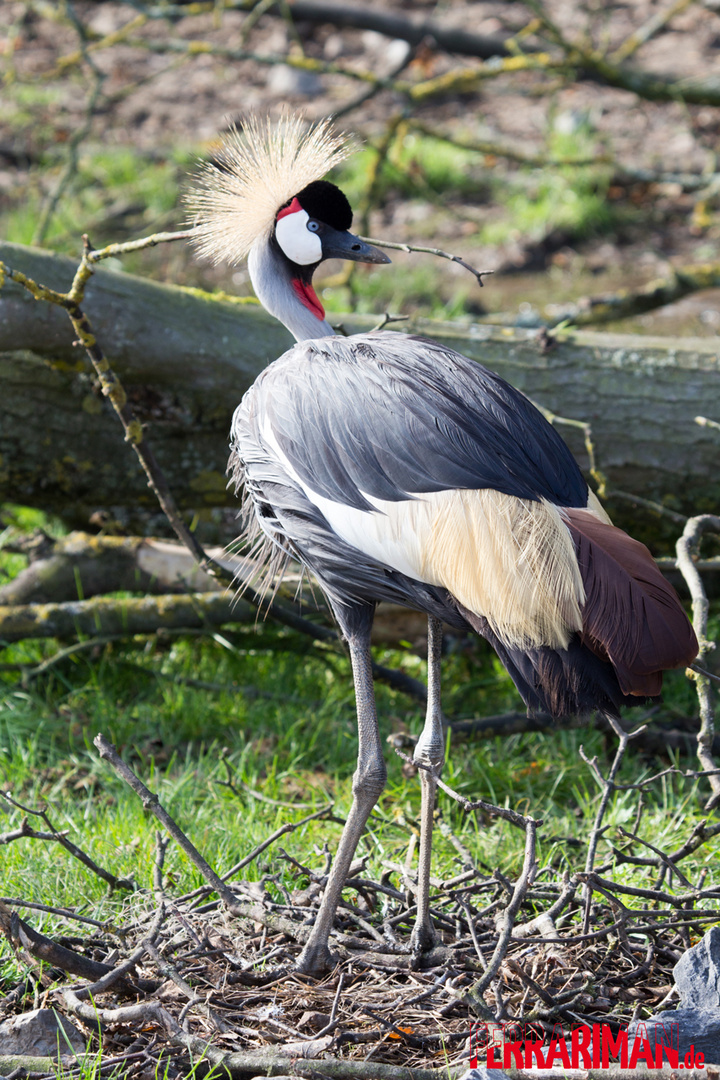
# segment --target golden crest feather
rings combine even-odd
[[[242,132],[232,128],[212,162],[204,162],[184,200],[193,214],[190,224],[195,226],[194,240],[201,255],[216,261],[239,262],[246,257],[257,239],[271,236],[278,210],[311,182],[321,179],[351,152],[349,137],[333,131],[330,121],[321,121],[309,129],[301,116],[285,116],[278,121],[253,117],[244,124]]]

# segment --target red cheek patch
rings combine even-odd
[[[295,292],[302,304],[312,312],[319,320],[325,320],[325,311],[314,290],[310,283],[306,283],[298,279],[292,279],[292,285]]]
[[[298,200],[295,196],[290,204],[279,211],[276,217],[276,221],[290,214],[295,213],[303,209]]]

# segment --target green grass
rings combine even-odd
[[[423,196],[432,202],[449,194],[454,197],[474,200],[487,196],[489,183],[482,156],[473,151],[464,150],[443,142],[412,133],[405,136],[400,146],[394,144],[382,166],[376,187],[376,202],[380,204],[389,197],[401,195],[407,198]],[[377,156],[376,150],[368,147],[352,155],[336,172],[336,181],[343,189],[354,206],[361,205],[367,189],[367,178]]]
[[[118,877],[135,880],[135,892],[113,891],[59,845],[26,838],[2,847],[1,895],[74,908],[77,913],[122,927],[150,905],[156,822],[98,755],[92,739],[102,731],[152,790],[213,867],[222,874],[287,820],[297,821],[332,800],[340,818],[349,810],[357,740],[351,673],[346,657],[308,645],[283,628],[262,624],[205,637],[115,644],[67,658],[24,689],[10,670],[0,671],[0,786],[27,807],[46,807],[52,823],[97,862]],[[588,835],[598,809],[598,788],[579,752],[580,746],[607,771],[609,749],[596,731],[564,731],[449,743],[444,779],[464,796],[489,800],[544,819],[538,843],[539,880],[556,883],[565,870],[583,869]],[[455,718],[501,713],[521,706],[516,691],[496,658],[482,642],[449,639],[443,666],[445,710]],[[378,879],[388,862],[403,863],[419,813],[419,781],[403,775],[401,760],[387,749],[388,783],[359,850],[369,856],[368,875]],[[704,787],[672,775],[649,789],[639,834],[661,849],[672,850],[688,837],[703,814]],[[486,823],[441,794],[441,814],[481,866],[515,879],[522,865],[523,833],[502,822]],[[323,846],[335,849],[341,829],[337,822],[308,822],[281,842],[298,861],[319,870],[324,864]],[[423,720],[420,708],[380,684],[377,693],[382,738],[399,729],[419,733]],[[631,827],[636,817],[637,791],[620,791],[612,801],[604,823],[610,825],[596,862],[605,863],[618,826]],[[204,883],[181,850],[170,844],[164,867],[167,891],[177,896]],[[242,871],[247,880],[278,874],[269,891],[295,887],[294,873],[272,847]],[[668,678],[664,715],[696,715],[697,705],[692,686],[679,671]],[[720,837],[681,863],[691,881],[707,868],[706,888],[717,876]],[[33,664],[56,652],[56,643],[28,641],[4,649],[1,662]],[[379,661],[425,679],[427,665],[407,647],[375,650]],[[85,928],[40,911],[19,909],[21,916],[50,937],[85,932]],[[448,878],[460,869],[457,852],[438,829],[433,844],[433,873]],[[24,962],[2,941],[0,945],[0,992],[8,992],[25,973]],[[668,764],[627,754],[619,782],[635,783]],[[62,528],[36,512],[13,507],[3,517],[16,530]],[[643,868],[624,866],[618,871],[626,883],[650,885],[656,874]],[[0,833],[16,828],[24,814],[0,799]],[[81,1080],[96,1080],[103,1055],[88,1051]],[[254,798],[247,789],[284,804],[278,807]],[[711,622],[710,637],[720,634],[720,618]],[[198,680],[214,684],[213,690],[192,685]],[[625,897],[629,907],[644,903]]]
[[[182,226],[184,211],[180,203],[180,192],[195,159],[191,151],[175,150],[162,156],[146,155],[126,146],[104,147],[83,145],[79,152],[77,169],[51,220],[43,245],[57,251],[76,254],[82,233],[88,231],[101,242],[127,238],[167,227]],[[49,192],[55,188],[66,160],[62,147],[46,148],[37,166],[31,172],[27,187],[4,199],[0,207],[0,230],[7,241],[24,244],[32,244],[42,207]],[[137,259],[123,262],[125,269],[136,269]]]
[[[373,194],[373,208],[391,207],[400,200],[414,221],[408,239],[433,246],[441,236],[475,227],[464,245],[495,246],[520,237],[538,239],[553,229],[564,229],[572,239],[610,230],[616,222],[616,212],[605,199],[609,175],[605,167],[548,166],[544,169],[507,169],[504,164],[489,166],[484,155],[411,133],[391,149],[380,170]],[[126,145],[101,145],[89,138],[79,148],[77,169],[50,222],[43,246],[76,255],[81,235],[87,231],[97,245],[181,226],[185,216],[180,197],[197,156],[191,147],[165,148],[148,154]],[[449,273],[445,264],[417,256],[407,267],[398,259],[400,273],[374,270],[354,273],[350,287],[324,290],[329,311],[422,310],[424,314],[449,319],[468,313],[468,304],[479,302],[472,278]],[[67,147],[38,123],[39,159],[30,170],[28,183],[0,200],[0,232],[9,242],[32,243],[43,204],[57,183],[67,159]],[[178,259],[177,251],[166,248],[124,257],[123,269],[200,284],[208,273],[212,282],[218,274]],[[334,175],[356,209],[356,226],[367,195],[370,171],[377,152],[368,146],[355,153]],[[53,116],[52,94],[37,99],[32,87],[11,87],[11,123],[20,125],[27,111]],[[595,138],[591,128],[583,127],[569,135],[549,134],[548,155],[567,156],[589,154]]]
[[[180,640],[168,647],[107,646],[93,659],[83,655],[58,666],[46,681],[27,690],[7,685],[0,701],[0,784],[27,806],[47,806],[53,822],[92,857],[119,877],[133,877],[141,889],[150,887],[155,828],[137,799],[98,757],[91,740],[99,730],[109,737],[220,873],[241,858],[289,816],[296,820],[333,798],[340,816],[348,810],[357,745],[350,668],[343,657],[303,650],[287,632],[266,626],[235,634],[232,650],[213,639]],[[559,867],[582,867],[584,851],[556,838],[585,838],[597,808],[597,790],[578,748],[606,760],[598,733],[566,730],[552,735],[534,734],[451,745],[444,778],[465,796],[485,798],[545,818],[539,850],[540,866],[554,876]],[[142,895],[109,894],[104,884],[57,845],[22,839],[3,849],[3,894],[70,906],[98,918],[121,919],[125,904],[145,903]],[[496,661],[481,647],[448,656],[445,662],[446,707],[451,714],[489,714],[518,706],[517,695]],[[402,861],[419,807],[418,781],[403,777],[400,759],[388,752],[389,784],[373,817],[370,873],[381,873],[380,859]],[[671,777],[650,793],[641,833],[658,846],[673,847],[688,835],[701,814],[701,796],[693,784]],[[501,823],[484,828],[443,795],[442,811],[477,859],[513,877],[522,859],[522,834]],[[293,834],[286,845],[299,860],[321,866],[320,846],[337,842],[340,826],[316,821]],[[377,687],[383,737],[401,723],[418,732],[423,717],[399,694]],[[165,869],[179,892],[201,885],[200,876],[178,849],[170,846]],[[233,777],[274,800],[307,804],[294,810],[272,806],[226,787],[226,760]],[[625,792],[615,798],[606,821],[627,826],[634,818],[637,795]],[[438,833],[433,847],[437,872],[448,875],[455,864],[454,848]],[[383,650],[379,658],[423,677],[425,664],[407,652]],[[656,770],[656,763],[628,756],[620,779],[634,782]],[[691,879],[719,850],[710,844],[682,866]],[[29,642],[6,651],[3,659],[38,657],[48,647]],[[0,985],[10,986],[23,966],[5,950]],[[267,870],[273,859],[272,850],[244,871],[250,879]],[[32,924],[51,933],[58,920],[31,912]],[[222,688],[212,692],[183,684],[184,679],[210,680]],[[22,815],[13,810],[3,815],[2,831],[16,827]],[[671,681],[670,698],[685,702],[681,676]],[[647,881],[645,871],[631,870],[624,877]],[[283,863],[272,867],[291,881]]]

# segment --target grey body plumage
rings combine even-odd
[[[432,813],[443,747],[439,665],[443,623],[482,634],[496,650],[529,707],[560,715],[597,709],[611,712],[658,695],[664,669],[689,663],[698,651],[695,637],[677,598],[659,573],[647,549],[613,527],[559,436],[527,399],[493,373],[436,343],[391,332],[335,337],[312,285],[312,273],[322,258],[339,257],[379,264],[388,259],[348,231],[352,215],[344,195],[320,177],[347,151],[346,142],[321,125],[306,137],[299,121],[284,120],[279,127],[250,124],[245,140],[234,134],[216,173],[207,168],[193,199],[202,251],[218,257],[247,257],[256,295],[300,342],[263,372],[237,408],[232,425],[230,469],[243,498],[244,536],[273,576],[288,558],[297,558],[316,578],[326,594],[349,647],[357,700],[359,748],[352,803],[316,922],[298,962],[303,971],[320,972],[331,962],[327,939],[357,843],[386,779],[372,685],[370,633],[376,603],[387,599],[427,612],[429,624],[428,710],[414,759],[421,765],[422,825],[418,888],[418,919],[410,944],[416,956],[433,944],[428,902]]]

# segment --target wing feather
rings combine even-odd
[[[480,365],[436,343],[395,333],[378,333],[347,338],[335,337],[300,343],[267,369],[255,386],[262,389],[262,408],[284,454],[302,480],[321,496],[365,511],[371,508],[365,496],[398,502],[416,494],[455,489],[489,488],[523,499],[544,499],[560,506],[587,506],[588,490],[579,468],[561,438],[523,394]]]
[[[660,693],[663,670],[690,664],[697,655],[698,647],[696,636],[672,586],[665,580],[647,548],[619,529],[600,520],[586,511],[568,510],[567,516],[587,597],[582,612],[584,642],[601,658],[610,660],[615,668],[620,686],[626,695],[655,696]]]

